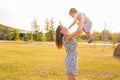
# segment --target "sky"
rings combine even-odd
[[[92,20],[92,32],[95,31],[103,31],[101,30],[105,29],[105,23],[106,25],[106,29],[111,31],[114,32],[120,32],[120,9],[119,0],[0,0],[0,24],[2,24],[16,28],[27,30],[31,30],[31,24],[35,17],[37,20],[38,24],[40,27],[41,31],[45,30],[44,29],[46,18],[49,20],[52,18],[53,18],[55,23],[54,24],[55,28],[59,25],[59,21],[61,21],[64,26],[67,27],[72,23],[73,19],[73,18],[70,17],[68,13],[69,13],[70,8],[74,7],[75,8],[80,12],[81,12],[85,13],[87,17],[89,17],[90,20]],[[70,31],[72,31],[76,30],[77,26],[76,24]]]

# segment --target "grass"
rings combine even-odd
[[[67,76],[66,76],[64,60],[66,55],[64,48],[60,50],[57,49],[54,43],[25,43],[5,42],[1,42],[0,45],[0,80],[67,80]],[[92,46],[86,45],[78,44],[78,49],[77,47],[78,53],[78,67],[77,80],[120,80],[120,58],[113,57],[113,52],[114,50],[112,46],[105,46],[107,47],[101,46],[96,46],[90,45]]]

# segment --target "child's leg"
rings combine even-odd
[[[93,40],[91,32],[92,22],[90,20],[86,22],[85,27],[85,32],[87,35],[88,39],[88,43],[91,43]]]
[[[85,32],[88,38],[92,38],[92,36],[90,32]]]
[[[87,36],[87,39],[92,38],[92,34],[90,32],[86,32],[84,27],[82,30]]]

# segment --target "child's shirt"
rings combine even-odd
[[[84,13],[78,12],[77,12],[74,17],[75,21],[78,20],[78,16],[81,16],[82,20],[81,18],[82,22],[82,25],[84,25],[84,21],[86,16]]]

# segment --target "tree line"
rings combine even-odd
[[[21,30],[13,28],[0,24],[0,40],[11,40],[15,41],[13,40],[18,41],[18,40],[25,41],[42,41],[40,42],[45,41],[55,41],[55,32],[54,21],[52,17],[49,21],[46,17],[45,26],[45,33],[42,32],[40,28],[41,28],[38,24],[36,18],[33,19],[35,20],[31,22],[31,31],[30,31],[23,33],[19,31]]]
[[[8,28],[5,26],[0,24],[0,40],[10,40],[17,41],[15,40],[28,41],[35,41],[44,42],[48,41],[52,42],[55,41],[55,28],[54,23],[55,23],[52,17],[49,21],[47,17],[45,23],[45,28],[44,28],[46,32],[44,34],[41,30],[41,26],[38,25],[36,18],[34,18],[34,19],[31,23],[31,31],[25,33],[21,33],[20,34],[19,29]],[[112,33],[111,31],[107,30],[103,30],[100,32],[95,31],[92,33],[94,40],[94,42],[99,41],[105,41],[109,42],[108,41],[114,44],[118,42],[120,42],[120,32],[118,33]],[[86,34],[81,34],[78,38],[77,36],[77,41],[83,41],[87,40],[87,38]],[[59,23],[60,24],[61,24],[60,20]]]

